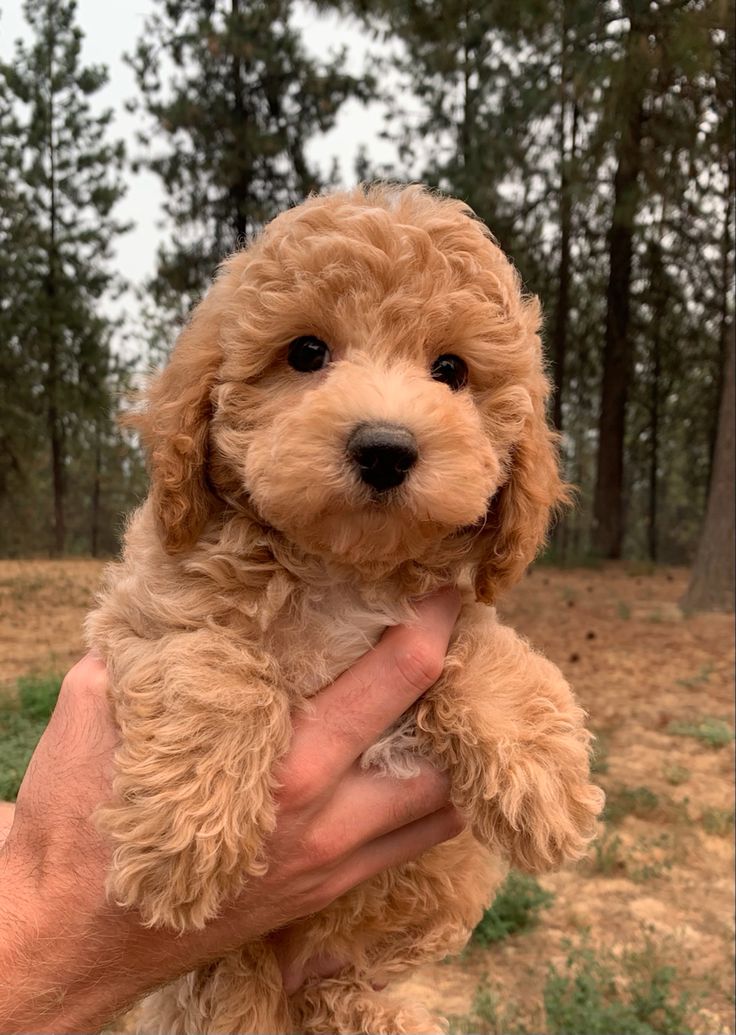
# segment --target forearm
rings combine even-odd
[[[130,964],[141,961],[129,934],[103,902],[98,907],[75,882],[73,874],[62,875],[61,881],[51,881],[41,874],[11,845],[0,851],[0,974],[0,1032],[90,1032],[98,1030],[130,1006],[159,981],[149,968],[145,974]]]

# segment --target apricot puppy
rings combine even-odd
[[[272,770],[290,742],[290,712],[347,668],[390,625],[412,620],[412,599],[447,583],[461,587],[465,601],[443,673],[417,706],[368,753],[364,764],[409,774],[422,755],[450,772],[455,803],[468,815],[471,828],[456,839],[351,891],[304,925],[304,959],[323,951],[350,961],[342,973],[287,997],[269,945],[255,942],[160,991],[148,1002],[144,1030],[167,1032],[422,1032],[442,1030],[441,1022],[374,989],[402,971],[462,947],[508,863],[539,872],[581,855],[593,833],[603,796],[590,782],[584,715],[559,671],[494,617],[496,595],[519,579],[543,540],[551,508],[564,499],[553,437],[544,419],[548,385],[541,360],[538,301],[522,296],[518,276],[481,222],[463,204],[417,187],[378,186],[312,199],[276,218],[253,244],[226,260],[135,418],[150,458],[151,495],[129,523],[122,562],[113,567],[88,628],[89,643],[108,660],[121,737],[112,802],[99,818],[115,845],[109,888],[116,901],[139,908],[145,922],[185,929],[203,925],[249,877],[265,872],[264,841],[275,825]]]

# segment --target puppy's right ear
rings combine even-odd
[[[215,503],[206,479],[206,462],[212,405],[211,396],[221,357],[218,320],[214,318],[206,298],[195,310],[189,324],[180,334],[167,366],[152,381],[144,395],[144,407],[125,416],[125,423],[138,430],[148,454],[151,481],[150,495],[160,536],[167,552],[173,554],[186,550],[196,542]]]

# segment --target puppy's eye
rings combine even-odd
[[[453,391],[457,391],[466,385],[468,378],[468,371],[467,366],[461,358],[452,354],[444,354],[437,358],[432,365],[431,370],[432,378],[448,385]]]
[[[325,342],[311,335],[305,335],[294,339],[289,345],[287,357],[289,364],[296,370],[300,372],[314,372],[320,370],[330,362],[331,356],[330,350]]]

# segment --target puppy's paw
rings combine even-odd
[[[105,808],[98,816],[99,826],[115,844],[107,886],[108,897],[124,908],[137,909],[146,926],[166,926],[179,932],[201,928],[220,911],[222,904],[240,891],[247,876],[261,876],[267,867],[261,853],[263,838],[255,826],[238,838],[237,828],[229,832],[212,823],[197,822],[187,813],[166,815],[166,809],[150,813],[140,807],[121,805]]]
[[[517,758],[515,762],[495,772],[495,779],[487,783],[485,795],[470,809],[473,831],[477,839],[491,847],[500,849],[516,867],[532,872],[542,872],[555,869],[565,862],[581,858],[597,831],[597,820],[604,806],[604,792],[588,781],[587,755],[583,761],[567,770],[559,765],[559,759],[536,757]]]

